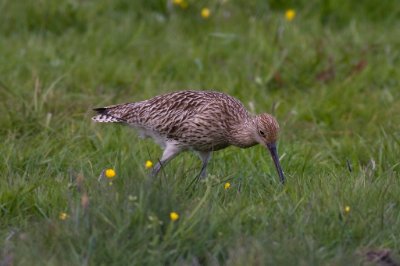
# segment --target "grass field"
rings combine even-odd
[[[397,1],[295,1],[284,3],[277,1],[189,1],[186,8],[159,0],[146,1],[110,0],[23,1],[1,0],[0,25],[0,265],[347,265],[363,264],[366,251],[389,250],[394,259],[399,258],[400,246],[400,6]],[[253,112],[270,112],[276,116],[281,126],[279,151],[288,182],[281,186],[267,150],[260,146],[244,150],[233,147],[213,154],[206,181],[192,182],[201,167],[195,154],[185,153],[173,160],[156,179],[150,179],[145,164],[147,160],[157,161],[162,151],[151,140],[141,140],[130,128],[91,123],[91,108],[124,102],[142,100],[162,93],[190,88],[219,90],[237,97]],[[108,168],[114,168],[117,174],[111,185],[101,173]],[[293,8],[297,14],[291,22],[285,18],[285,10]],[[212,11],[207,18],[200,16],[204,6]],[[180,216],[175,222],[169,218],[172,211]]]

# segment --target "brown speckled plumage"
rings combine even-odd
[[[164,148],[164,152],[159,164],[154,167],[153,174],[157,174],[163,164],[175,157],[179,152],[190,149],[198,152],[203,162],[201,176],[205,176],[205,171],[211,152],[233,145],[238,147],[245,148],[261,143],[266,146],[270,145],[276,152],[275,145],[278,136],[279,126],[275,119],[270,114],[251,115],[244,107],[240,101],[224,93],[209,91],[180,91],[157,96],[151,99],[143,101],[116,105],[94,109],[99,114],[91,118],[97,122],[115,122],[127,124],[138,129],[140,134],[144,137],[152,137],[160,146]],[[282,182],[284,177],[279,165],[279,161],[273,158]]]

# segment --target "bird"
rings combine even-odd
[[[207,174],[206,170],[212,152],[220,150],[230,146],[235,146],[241,148],[248,148],[260,144],[269,150],[281,183],[285,183],[285,177],[278,158],[277,145],[279,126],[277,121],[271,114],[263,113],[256,115],[250,113],[239,100],[227,94],[218,91],[196,90],[183,90],[159,95],[147,100],[107,106],[93,109],[97,114],[92,117],[93,121],[103,123],[115,123],[124,124],[136,129],[141,137],[151,137],[163,150],[162,155],[151,171],[155,177],[164,166],[181,152],[191,150],[197,153],[202,161],[202,165],[199,177],[204,178]]]

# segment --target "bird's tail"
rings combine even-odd
[[[97,115],[93,116],[92,119],[93,121],[103,123],[118,123],[125,122],[124,120],[117,116],[118,113],[113,112],[113,109],[117,106],[110,106],[108,107],[104,107],[92,109],[97,112]]]

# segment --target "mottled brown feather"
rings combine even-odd
[[[153,137],[165,150],[162,157],[167,161],[183,150],[191,149],[199,152],[203,160],[204,169],[208,161],[209,153],[232,145],[244,148],[260,143],[267,147],[270,143],[274,145],[278,137],[279,127],[275,118],[268,114],[253,115],[248,112],[240,101],[224,93],[211,91],[198,91],[186,90],[160,95],[150,99],[138,102],[122,104],[93,109],[99,113],[91,119],[100,122],[115,122],[124,123],[136,128],[145,136]]]

